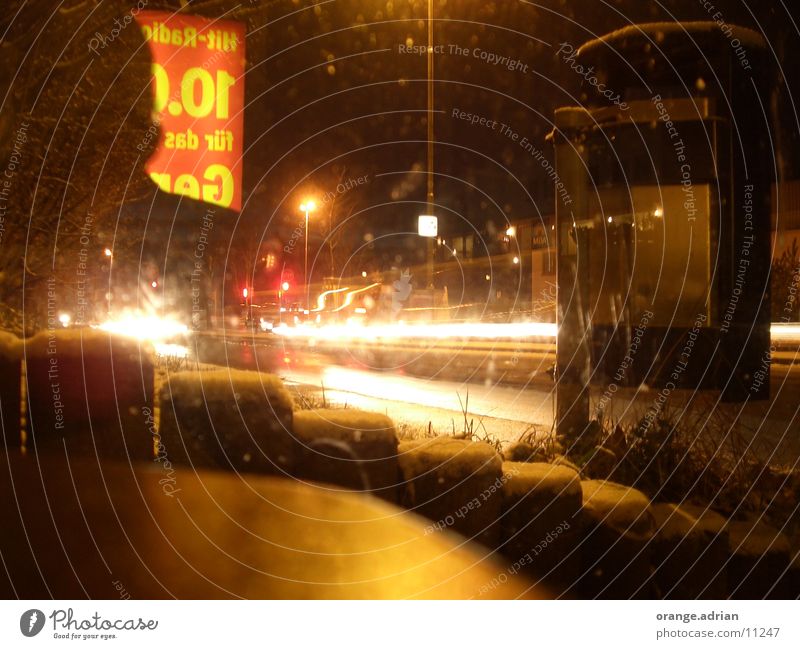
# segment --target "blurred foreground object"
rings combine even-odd
[[[471,598],[488,589],[482,587],[503,572],[502,567],[454,534],[425,534],[425,521],[375,498],[347,492],[336,492],[279,479],[165,468],[70,460],[63,457],[22,457],[15,455],[2,458],[0,514],[5,522],[0,544],[6,570],[0,577],[0,591],[5,598],[118,598],[114,582],[121,583],[132,598]],[[512,577],[486,594],[494,599],[530,596],[524,583]]]

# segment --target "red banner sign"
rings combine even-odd
[[[241,194],[245,48],[245,29],[243,23],[156,11],[141,11],[136,19],[151,50],[154,97],[154,122],[160,126],[160,144],[146,163],[146,171],[162,190],[235,210],[241,209]]]

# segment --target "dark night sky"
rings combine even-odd
[[[375,231],[411,228],[424,199],[424,177],[425,161],[425,57],[400,53],[398,45],[425,43],[425,2],[375,2],[336,0],[280,20],[290,3],[272,3],[269,26],[258,28],[260,17],[250,17],[247,133],[254,146],[247,159],[247,184],[262,190],[251,197],[250,204],[259,214],[292,212],[298,191],[291,191],[296,183],[325,192],[334,187],[342,165],[350,176],[385,174],[357,193],[358,227]],[[580,92],[579,78],[554,55],[560,42],[579,43],[632,22],[709,19],[707,12],[698,1],[663,2],[480,2],[476,1],[436,2],[436,41],[444,49],[436,58],[437,142],[437,198],[450,228],[464,219],[480,227],[488,220],[499,222],[552,213],[552,193],[547,176],[525,151],[496,132],[451,118],[454,107],[503,122],[545,150],[554,107],[573,103]],[[778,2],[759,2],[754,16],[743,2],[717,2],[726,20],[764,31],[779,57],[795,56],[797,34],[790,30],[786,12]],[[506,56],[528,66],[527,71],[512,71],[472,56],[460,55],[455,46]],[[790,156],[783,167],[786,175],[797,176],[796,162]],[[797,129],[787,128],[782,137],[787,144],[797,141]],[[786,59],[785,68],[792,75],[796,66]],[[507,167],[509,174],[488,159]],[[521,186],[530,192],[534,205]]]

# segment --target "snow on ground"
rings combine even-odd
[[[0,331],[0,359],[9,360],[14,360],[20,357],[22,348],[21,343],[22,341],[14,335],[4,331]]]

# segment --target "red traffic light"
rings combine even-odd
[[[247,298],[249,294],[249,292],[248,288],[243,288],[242,293],[243,298]]]

